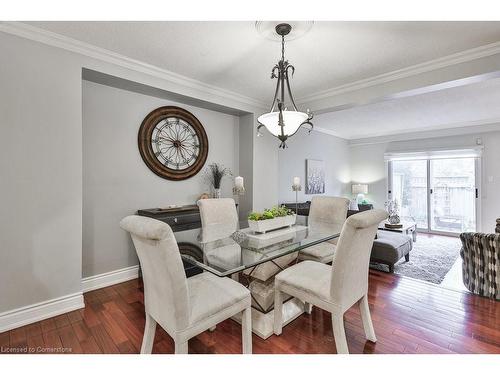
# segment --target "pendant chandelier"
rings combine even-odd
[[[297,132],[301,126],[305,125],[310,127],[309,134],[313,128],[313,124],[311,122],[313,115],[309,110],[302,112],[298,110],[292,95],[289,80],[289,72],[293,76],[295,68],[285,60],[284,53],[285,36],[289,34],[292,28],[288,23],[282,23],[275,27],[276,33],[281,36],[282,53],[280,61],[273,68],[271,74],[271,79],[277,78],[277,83],[273,101],[269,112],[261,115],[257,120],[260,124],[257,129],[257,135],[262,136],[260,129],[264,126],[270,133],[281,141],[279,148],[287,148],[286,140]],[[291,109],[286,106],[285,97],[285,86],[290,101]]]

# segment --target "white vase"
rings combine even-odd
[[[214,188],[214,191],[213,198],[221,198],[221,190],[220,188],[216,189],[218,188]]]

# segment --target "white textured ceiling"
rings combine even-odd
[[[267,40],[257,33],[253,22],[30,22],[31,25],[73,38],[159,67],[180,74],[266,102],[272,99],[274,84],[269,77],[271,69],[280,56],[280,47],[278,42]],[[287,43],[286,56],[297,69],[292,81],[292,87],[296,99],[348,83],[406,67],[500,40],[500,23],[496,22],[316,22],[305,36]]]
[[[322,114],[315,117],[315,126],[320,127],[346,139],[355,139],[400,133],[451,128],[493,122],[500,122],[500,78],[487,81],[408,97],[385,101],[344,110]]]
[[[256,31],[254,22],[29,22],[34,26],[91,44],[152,65],[216,86],[236,92],[266,103],[272,99],[275,82],[270,79],[270,71],[280,56],[280,46],[278,42],[266,39]],[[316,22],[307,34],[286,44],[286,58],[297,68],[292,81],[292,90],[297,99],[329,89],[439,58],[469,49],[500,41],[500,22]],[[316,116],[315,125],[347,139],[357,139],[366,137],[477,124],[500,118],[500,78],[487,81],[396,99],[388,100]]]

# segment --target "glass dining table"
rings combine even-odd
[[[189,230],[175,233],[183,260],[191,264],[220,277],[229,276],[285,256],[292,253],[297,253],[304,249],[324,242],[333,240],[340,235],[341,226],[324,228],[319,226],[311,227],[299,225],[289,227],[262,234],[253,233],[249,228],[240,229],[228,237],[209,242],[202,242],[200,229]]]
[[[180,251],[188,276],[205,271],[220,277],[229,276],[243,284],[250,290],[252,299],[252,331],[263,339],[267,339],[273,333],[274,295],[274,276],[282,270],[296,263],[300,251],[313,246],[333,241],[340,236],[341,227],[323,226],[317,224],[313,226],[296,225],[261,234],[254,233],[248,228],[243,228],[224,238],[208,242],[202,242],[200,229],[187,230],[174,233],[179,246]],[[290,297],[285,302],[283,306],[284,326],[305,312],[305,307],[303,303],[295,298]],[[246,224],[240,222],[240,228]]]

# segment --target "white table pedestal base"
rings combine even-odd
[[[266,314],[259,311],[252,307],[252,331],[258,336],[263,339],[266,339],[274,333],[273,329],[274,321],[274,310],[272,310]],[[293,298],[283,304],[283,327],[304,313],[304,304],[299,299]],[[241,323],[241,313],[232,318],[239,323]]]

